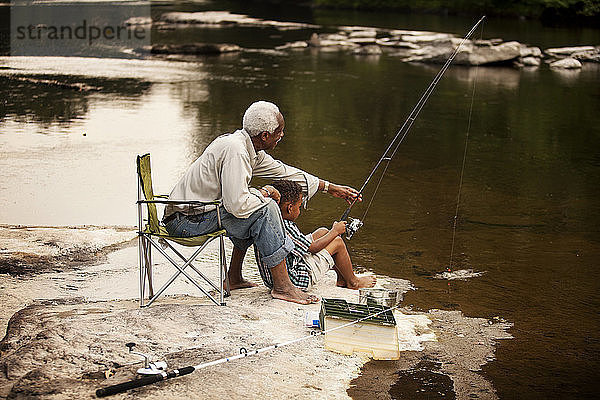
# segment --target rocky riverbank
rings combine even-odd
[[[137,251],[134,229],[109,227],[37,228],[2,226],[0,230],[0,246],[4,259],[20,260],[24,266],[32,256],[45,257],[44,262],[30,266],[25,273],[0,273],[0,320],[7,333],[0,343],[0,398],[28,398],[65,399],[91,397],[97,388],[133,379],[141,359],[128,353],[124,343],[137,342],[136,350],[149,354],[175,368],[238,354],[241,347],[250,350],[308,335],[311,330],[303,326],[304,312],[318,310],[319,305],[302,306],[272,299],[265,286],[233,292],[225,307],[215,307],[194,292],[194,287],[182,280],[163,298],[147,309],[140,309],[136,299],[138,290]],[[362,354],[347,356],[324,350],[321,336],[288,347],[205,369],[192,375],[140,389],[115,398],[267,398],[318,398],[347,399],[350,386],[355,391],[378,390],[381,398],[390,398],[389,391],[399,370],[408,373],[427,360],[438,364],[440,372],[451,384],[457,399],[497,398],[492,384],[477,373],[483,365],[493,359],[497,340],[511,337],[506,331],[512,325],[500,319],[467,318],[457,311],[432,310],[417,313],[405,307],[397,316],[403,353],[399,362],[385,362],[385,384],[359,378],[360,368],[368,359]],[[332,272],[323,282],[311,290],[319,296],[357,301],[357,291],[334,287],[335,276]],[[377,284],[404,292],[411,289],[411,282],[381,276]],[[214,278],[217,273],[212,257],[216,255],[217,247],[208,249],[210,256],[197,265]],[[71,259],[76,252],[103,256],[72,263],[65,269],[63,255]],[[250,254],[244,267],[250,280],[261,283]],[[156,280],[167,278],[172,272],[156,259]]]
[[[547,63],[551,68],[572,69],[581,68],[584,62],[600,62],[600,46],[596,45],[542,49],[533,45],[496,38],[481,40],[467,40],[463,42],[461,37],[448,33],[355,26],[340,26],[335,32],[331,32],[332,28],[309,24],[265,20],[225,11],[207,11],[205,12],[173,12],[165,13],[154,21],[149,18],[127,20],[129,25],[152,25],[160,30],[170,30],[185,29],[191,26],[217,28],[226,28],[231,26],[274,28],[281,30],[301,29],[314,31],[306,40],[290,42],[274,47],[278,51],[291,51],[344,52],[359,56],[384,56],[397,57],[406,62],[435,63],[444,63],[462,42],[461,48],[453,63],[461,65],[511,65],[519,68],[526,67],[537,67]],[[137,50],[157,54],[201,55],[240,52],[245,50],[235,44],[217,43],[179,43],[175,45],[155,44],[149,48]]]

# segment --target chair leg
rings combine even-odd
[[[153,275],[152,252],[152,247],[146,244],[146,274],[148,282],[149,298],[153,297],[154,293],[153,286]]]
[[[150,240],[149,243],[153,246],[178,270],[145,305],[146,307],[151,305],[181,273],[182,274],[216,305],[220,305],[220,303],[192,278],[185,270],[194,260],[197,256],[204,248],[206,244],[201,247],[197,250],[194,253],[184,264],[180,266],[177,262],[162,249],[161,249],[159,245],[154,242]]]
[[[198,269],[192,263],[193,259],[190,261],[179,252],[174,246],[167,242],[170,248],[182,261],[186,262],[186,266],[188,265],[201,277],[209,284],[213,287],[214,290],[219,290],[219,286],[216,285]],[[200,252],[214,239],[212,239],[203,244],[199,251]],[[193,258],[195,259],[195,255]]]
[[[145,283],[145,259],[144,252],[145,254],[144,247],[144,239],[143,235],[139,234],[138,237],[138,247],[139,269],[139,276],[140,298],[140,307],[144,307]]]
[[[224,238],[222,234],[219,238],[220,240],[220,285],[221,305],[226,305],[223,297],[230,297],[230,287],[229,278],[227,272],[227,263],[226,256]]]

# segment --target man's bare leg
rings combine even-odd
[[[374,286],[376,282],[376,276],[370,276],[358,277],[354,274],[350,257],[342,237],[336,237],[325,249],[333,256],[335,264],[334,268],[338,274],[338,280],[336,284],[339,286],[355,289],[370,287]]]
[[[229,270],[227,275],[229,280],[230,289],[233,290],[237,289],[254,287],[258,286],[258,285],[243,278],[241,270],[246,251],[234,246],[233,249]]]
[[[297,303],[302,304],[311,304],[319,301],[319,298],[313,295],[310,295],[304,292],[292,284],[289,277],[284,259],[281,263],[276,266],[271,268],[271,273],[273,280],[273,288],[271,292],[273,298]]]

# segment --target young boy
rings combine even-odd
[[[273,187],[279,191],[281,197],[279,203],[286,232],[293,240],[295,247],[286,258],[286,264],[291,282],[299,288],[305,289],[319,281],[331,267],[337,272],[337,286],[355,289],[374,286],[376,281],[375,276],[358,277],[354,274],[350,257],[345,244],[340,235],[345,233],[346,222],[334,222],[331,229],[319,228],[311,234],[305,235],[300,231],[294,221],[298,218],[303,198],[302,189],[298,183],[287,180],[279,180],[272,183]]]

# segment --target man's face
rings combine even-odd
[[[285,122],[283,117],[280,112],[277,117],[279,124],[278,128],[271,134],[264,132],[264,143],[267,150],[273,150],[279,142],[284,136]]]

